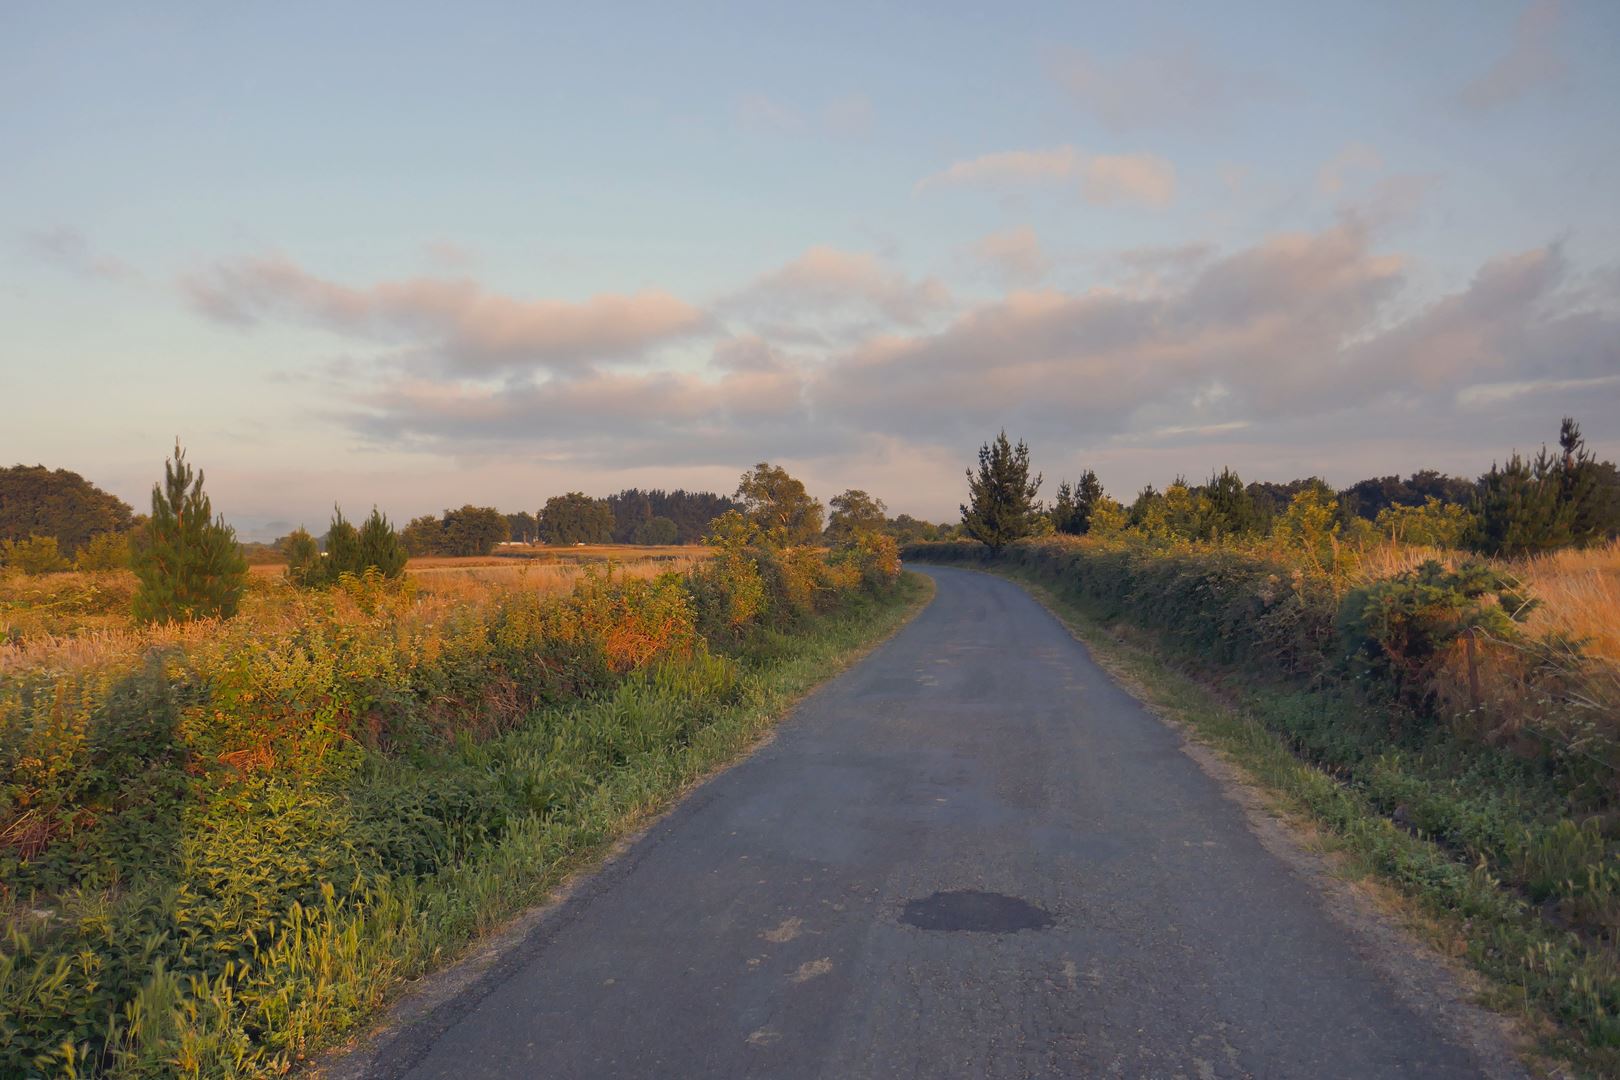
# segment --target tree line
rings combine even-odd
[[[1318,476],[1281,483],[1245,483],[1234,470],[1223,468],[1196,486],[1180,476],[1162,491],[1149,484],[1127,506],[1107,495],[1094,471],[1084,470],[1076,482],[1060,481],[1051,507],[1038,498],[1042,475],[1031,477],[1028,445],[1009,441],[1004,431],[980,448],[977,470],[968,470],[969,501],[961,506],[963,533],[995,550],[1024,537],[1048,534],[1127,534],[1150,540],[1215,542],[1254,536],[1328,534],[1354,541],[1382,536],[1396,541],[1467,549],[1488,555],[1514,557],[1606,542],[1620,536],[1620,469],[1592,454],[1574,419],[1563,419],[1556,452],[1545,446],[1532,458],[1516,452],[1473,481],[1429,471],[1367,479],[1337,491]]]

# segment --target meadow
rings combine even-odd
[[[1491,978],[1497,1004],[1526,1015],[1553,1055],[1601,1075],[1620,1067],[1620,543],[1498,561],[1450,550],[1387,542],[1303,547],[1277,535],[1220,542],[1160,541],[1117,535],[1026,539],[993,555],[980,543],[944,543],[907,546],[907,559],[965,564],[1003,573],[1029,585],[1094,643],[1133,672],[1142,695],[1202,733],[1369,868],[1443,922],[1445,946]]]
[[[279,1074],[354,1028],[411,977],[451,958],[702,776],[746,748],[793,698],[906,618],[925,586],[901,575],[894,543],[876,536],[832,551],[732,543],[613,564],[577,547],[557,558],[422,560],[393,582],[369,571],[326,589],[298,589],[273,571],[255,572],[235,618],[137,628],[129,623],[127,573],[7,575],[0,587],[0,812],[0,1075],[222,1076]]]

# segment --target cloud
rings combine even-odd
[[[1382,171],[1383,157],[1375,147],[1361,142],[1352,142],[1347,144],[1319,169],[1317,179],[1317,190],[1324,195],[1338,195],[1344,188],[1351,174]]]
[[[124,280],[139,277],[138,272],[122,260],[95,252],[82,232],[70,226],[59,225],[52,228],[26,231],[20,235],[20,245],[27,254],[77,276],[107,280]]]
[[[952,296],[943,283],[932,277],[914,281],[868,253],[850,252],[827,246],[816,246],[781,267],[764,274],[716,306],[721,313],[753,323],[817,329],[807,336],[847,336],[850,331],[868,330],[879,323],[918,326],[951,305]]]
[[[937,333],[875,338],[836,361],[813,378],[809,396],[823,413],[836,412],[860,430],[880,429],[929,445],[965,445],[1003,426],[1034,439],[1093,440],[1160,432],[1263,430],[1350,413],[1402,418],[1421,426],[1452,415],[1473,386],[1523,381],[1570,390],[1573,380],[1603,379],[1620,365],[1620,294],[1609,294],[1600,307],[1574,301],[1562,255],[1554,246],[1488,262],[1465,288],[1435,300],[1404,321],[1386,324],[1393,302],[1406,287],[1404,260],[1370,250],[1367,231],[1347,223],[1324,232],[1283,235],[1207,263],[1183,285],[1151,295],[1115,290],[1021,292],[971,310]],[[1616,402],[1620,389],[1606,382],[1583,384]]]
[[[1150,128],[1181,128],[1219,119],[1239,104],[1271,94],[1271,83],[1260,75],[1225,68],[1191,43],[1169,43],[1109,62],[1075,48],[1056,49],[1048,59],[1048,71],[1077,104],[1114,132]]]
[[[703,312],[668,293],[652,289],[628,295],[607,294],[576,302],[545,299],[523,300],[491,292],[469,279],[416,278],[356,288],[319,278],[282,256],[227,261],[182,280],[182,287],[198,310],[217,321],[245,327],[269,319],[321,326],[339,333],[389,344],[412,343],[456,372],[486,375],[529,368],[574,369],[593,361],[625,361],[639,358],[655,346],[697,334],[709,326]]]
[[[492,380],[489,367],[465,364],[426,371],[375,359],[332,384],[333,418],[376,450],[413,451],[471,462],[520,460],[602,476],[633,470],[725,470],[763,457],[859,487],[866,454],[929,464],[889,470],[909,485],[890,504],[924,512],[917,499],[955,499],[962,462],[986,436],[1003,427],[1031,441],[1051,474],[1076,462],[1113,468],[1109,484],[1138,483],[1230,464],[1272,479],[1328,471],[1343,481],[1391,464],[1454,467],[1469,446],[1484,465],[1502,443],[1555,429],[1558,415],[1620,415],[1620,274],[1575,274],[1558,244],[1489,259],[1466,283],[1420,304],[1411,294],[1406,259],[1377,248],[1370,228],[1348,219],[1329,229],[1276,235],[1225,253],[1203,244],[1122,250],[1093,260],[1105,285],[1081,291],[1028,287],[973,304],[865,254],[818,246],[757,278],[715,305],[707,321],[713,339],[707,363],[610,368],[591,363],[508,365]],[[276,282],[268,302],[252,290],[225,290],[250,319],[287,313],[371,334],[382,319],[393,349],[431,352],[470,332],[432,306],[396,300],[383,285],[326,295],[325,286]],[[1015,227],[980,239],[980,255],[1017,273],[1038,269],[1039,241],[1031,229]]]
[[[1152,207],[1166,206],[1174,199],[1175,177],[1173,167],[1164,159],[1151,155],[1101,155],[1091,158],[1086,165],[1081,185],[1084,198],[1095,204],[1136,203]]]
[[[1003,281],[1021,285],[1033,284],[1043,278],[1050,269],[1050,264],[1033,229],[1027,224],[989,234],[975,243],[971,250],[973,255]]]
[[[1170,204],[1175,195],[1175,174],[1173,166],[1163,158],[1148,154],[1084,155],[1070,145],[1045,150],[997,152],[953,163],[942,171],[923,178],[914,188],[919,191],[942,187],[979,186],[998,188],[1046,184],[1077,184],[1082,197],[1094,204],[1134,203],[1155,208]]]
[[[1537,0],[1523,9],[1516,21],[1508,51],[1462,88],[1458,99],[1465,107],[1477,111],[1488,111],[1510,104],[1561,78],[1567,68],[1559,48],[1558,38],[1562,23],[1561,5],[1555,0]]]
[[[940,187],[980,185],[987,186],[1009,186],[1023,184],[1056,183],[1074,180],[1081,174],[1082,158],[1073,146],[1062,146],[1050,150],[997,152],[954,163],[943,170],[922,179],[916,186],[917,190]]]

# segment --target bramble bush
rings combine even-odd
[[[361,1017],[401,975],[418,971],[534,890],[548,868],[600,839],[649,769],[665,769],[718,716],[759,699],[759,665],[787,636],[812,634],[818,616],[855,612],[892,592],[900,574],[892,543],[856,541],[829,558],[812,549],[763,547],[750,530],[718,529],[718,554],[691,574],[645,579],[594,571],[566,598],[511,587],[472,602],[439,602],[371,567],[314,592],[277,581],[276,605],[175,631],[133,665],[90,663],[8,671],[0,689],[0,897],[7,919],[0,959],[0,1075],[255,1075],[277,1072]]]

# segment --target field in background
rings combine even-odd
[[[136,582],[129,570],[89,573],[74,571],[33,576],[0,569],[0,673],[39,665],[80,667],[104,660],[124,661],[153,644],[182,641],[204,631],[194,627],[135,627],[128,614]],[[424,557],[410,559],[405,573],[424,600],[446,604],[485,600],[493,591],[522,590],[545,596],[565,596],[588,574],[610,574],[616,578],[649,579],[665,573],[687,573],[713,555],[713,549],[701,546],[642,547],[625,545],[598,545],[561,548],[542,547],[502,549],[506,553],[480,557]],[[253,565],[242,614],[273,621],[293,608],[296,590],[286,582],[284,564]]]

